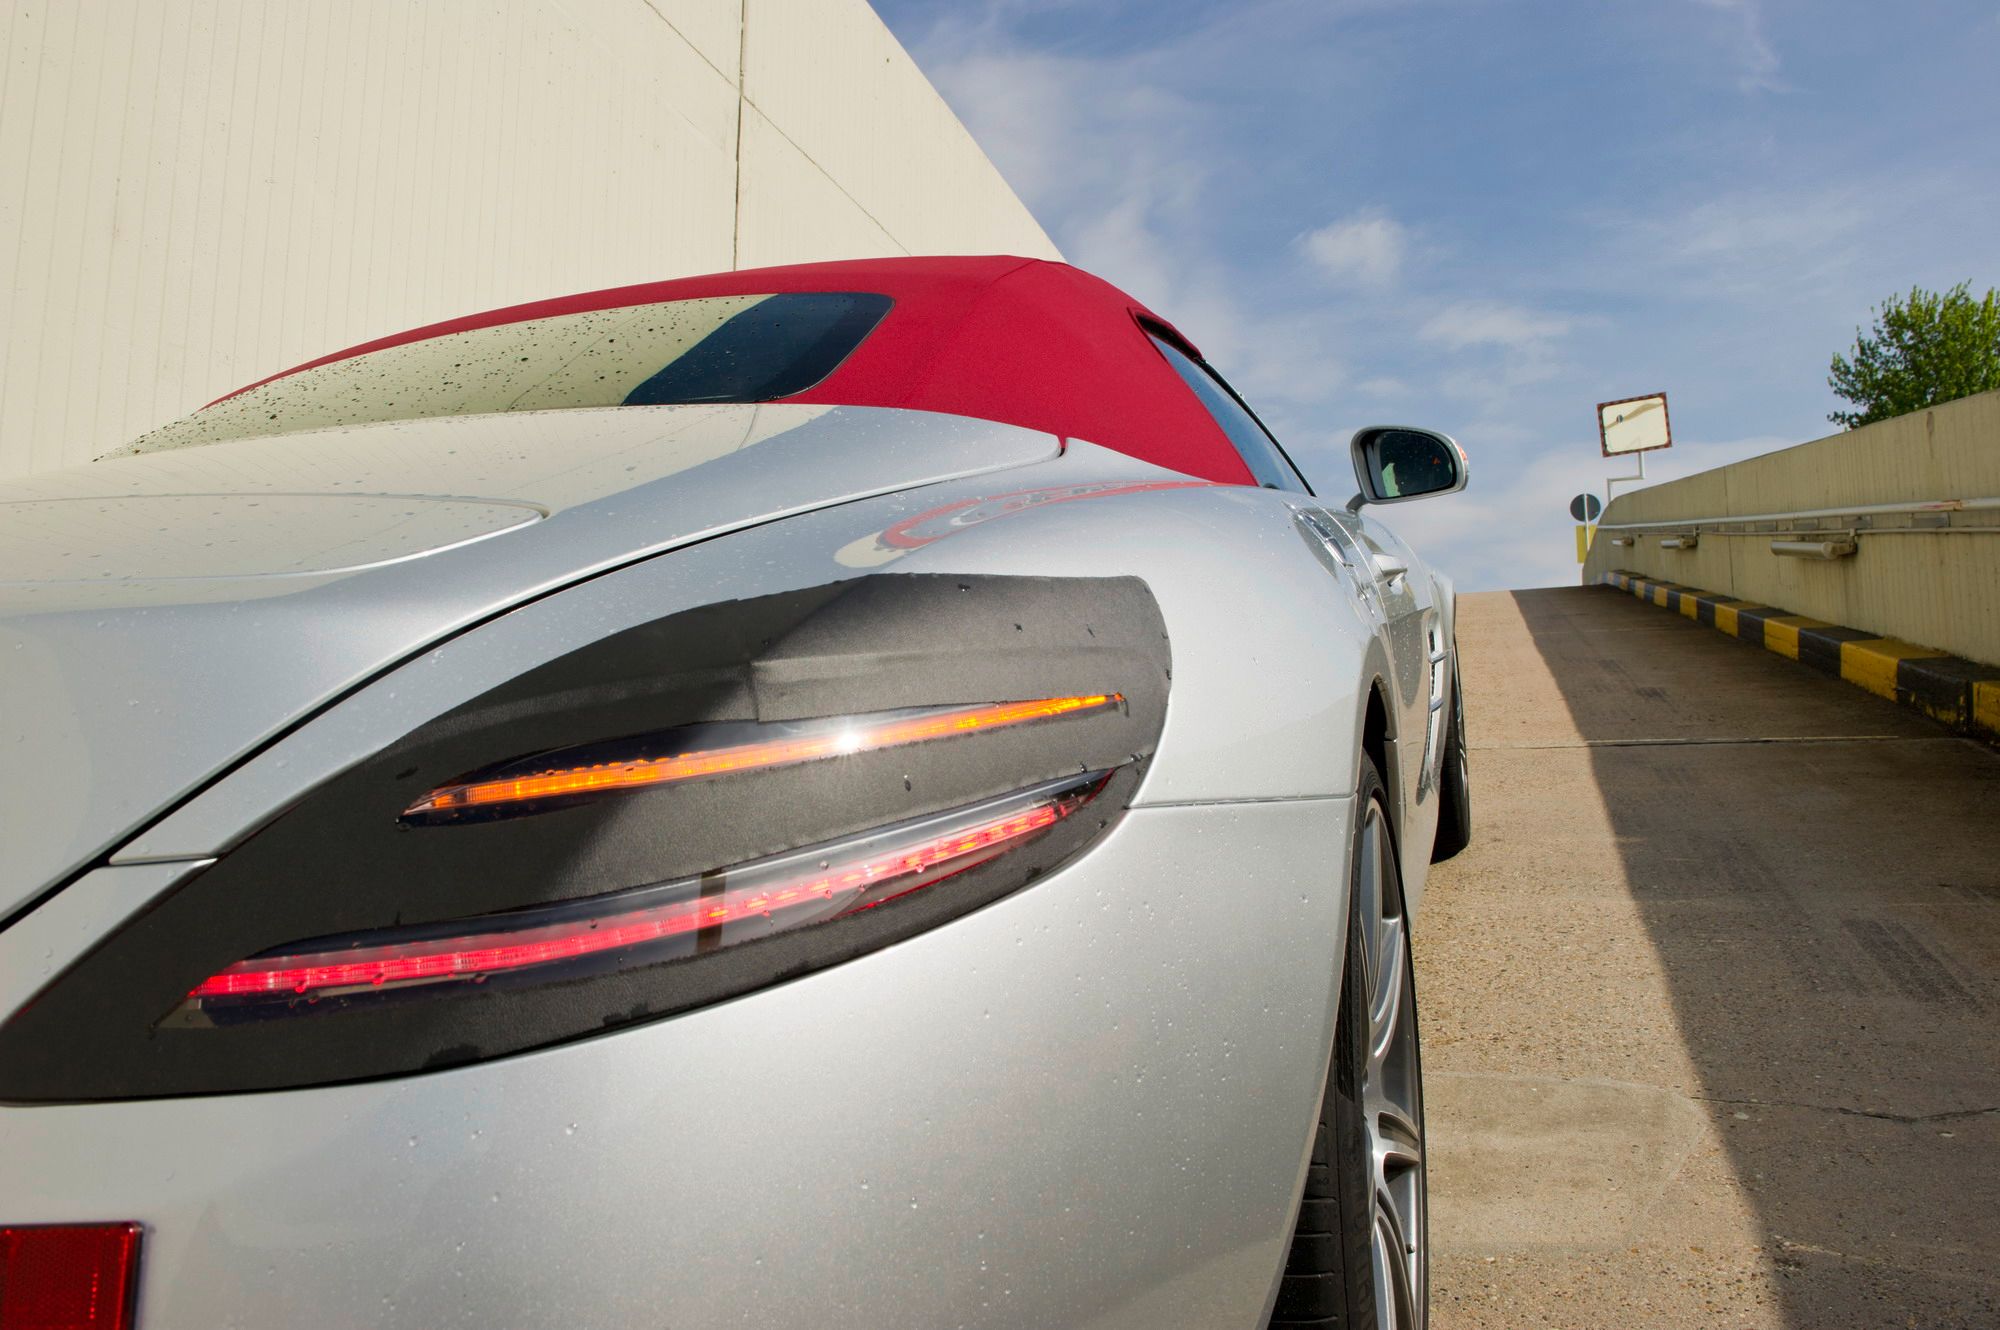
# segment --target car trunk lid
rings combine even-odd
[[[390,423],[122,457],[0,485],[0,761],[8,787],[0,801],[0,918],[5,918],[290,727],[400,661],[509,607],[635,560],[796,513],[1056,456],[1060,442],[1047,434],[960,417],[873,408],[730,405],[534,412]]]

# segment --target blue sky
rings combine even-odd
[[[1180,325],[1255,405],[1324,491],[1351,492],[1344,439],[1362,423],[1417,423],[1453,432],[1472,454],[1474,486],[1464,495],[1383,511],[1467,590],[1571,583],[1577,575],[1566,501],[1618,470],[1597,456],[1595,402],[1666,390],[1677,446],[1648,458],[1648,476],[1665,479],[1829,433],[1826,367],[1883,298],[1915,285],[2000,284],[2000,8],[1987,3],[1824,3],[1718,0],[1181,3],[1167,0],[876,0],[876,7],[1071,260],[1125,287]]]

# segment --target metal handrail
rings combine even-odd
[[[1690,518],[1678,517],[1636,522],[1600,523],[1598,529],[1606,531],[1641,531],[1665,528],[1696,528],[1805,519],[1963,511],[2000,510],[2000,497],[1952,499],[1912,503],[1863,505],[1751,515]],[[1939,526],[1914,528],[1860,528],[1863,534],[1879,534],[1905,530],[1929,533],[1952,530],[1981,530],[1985,528]],[[1765,533],[1731,533],[1718,531],[1713,534],[1769,534]]]

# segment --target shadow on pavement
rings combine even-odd
[[[2000,1326],[2000,757],[1835,681],[1608,590],[1513,592],[1513,601],[1584,745],[1610,821],[1630,896],[1656,954],[1695,1083],[1683,1089],[1707,1113],[1762,1238],[1785,1325]]]

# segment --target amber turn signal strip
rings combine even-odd
[[[1122,694],[1048,698],[847,717],[789,725],[784,738],[690,751],[666,756],[556,768],[519,776],[471,780],[436,788],[405,810],[405,816],[446,813],[647,787],[729,773],[796,764],[822,758],[865,752],[1123,706]]]

